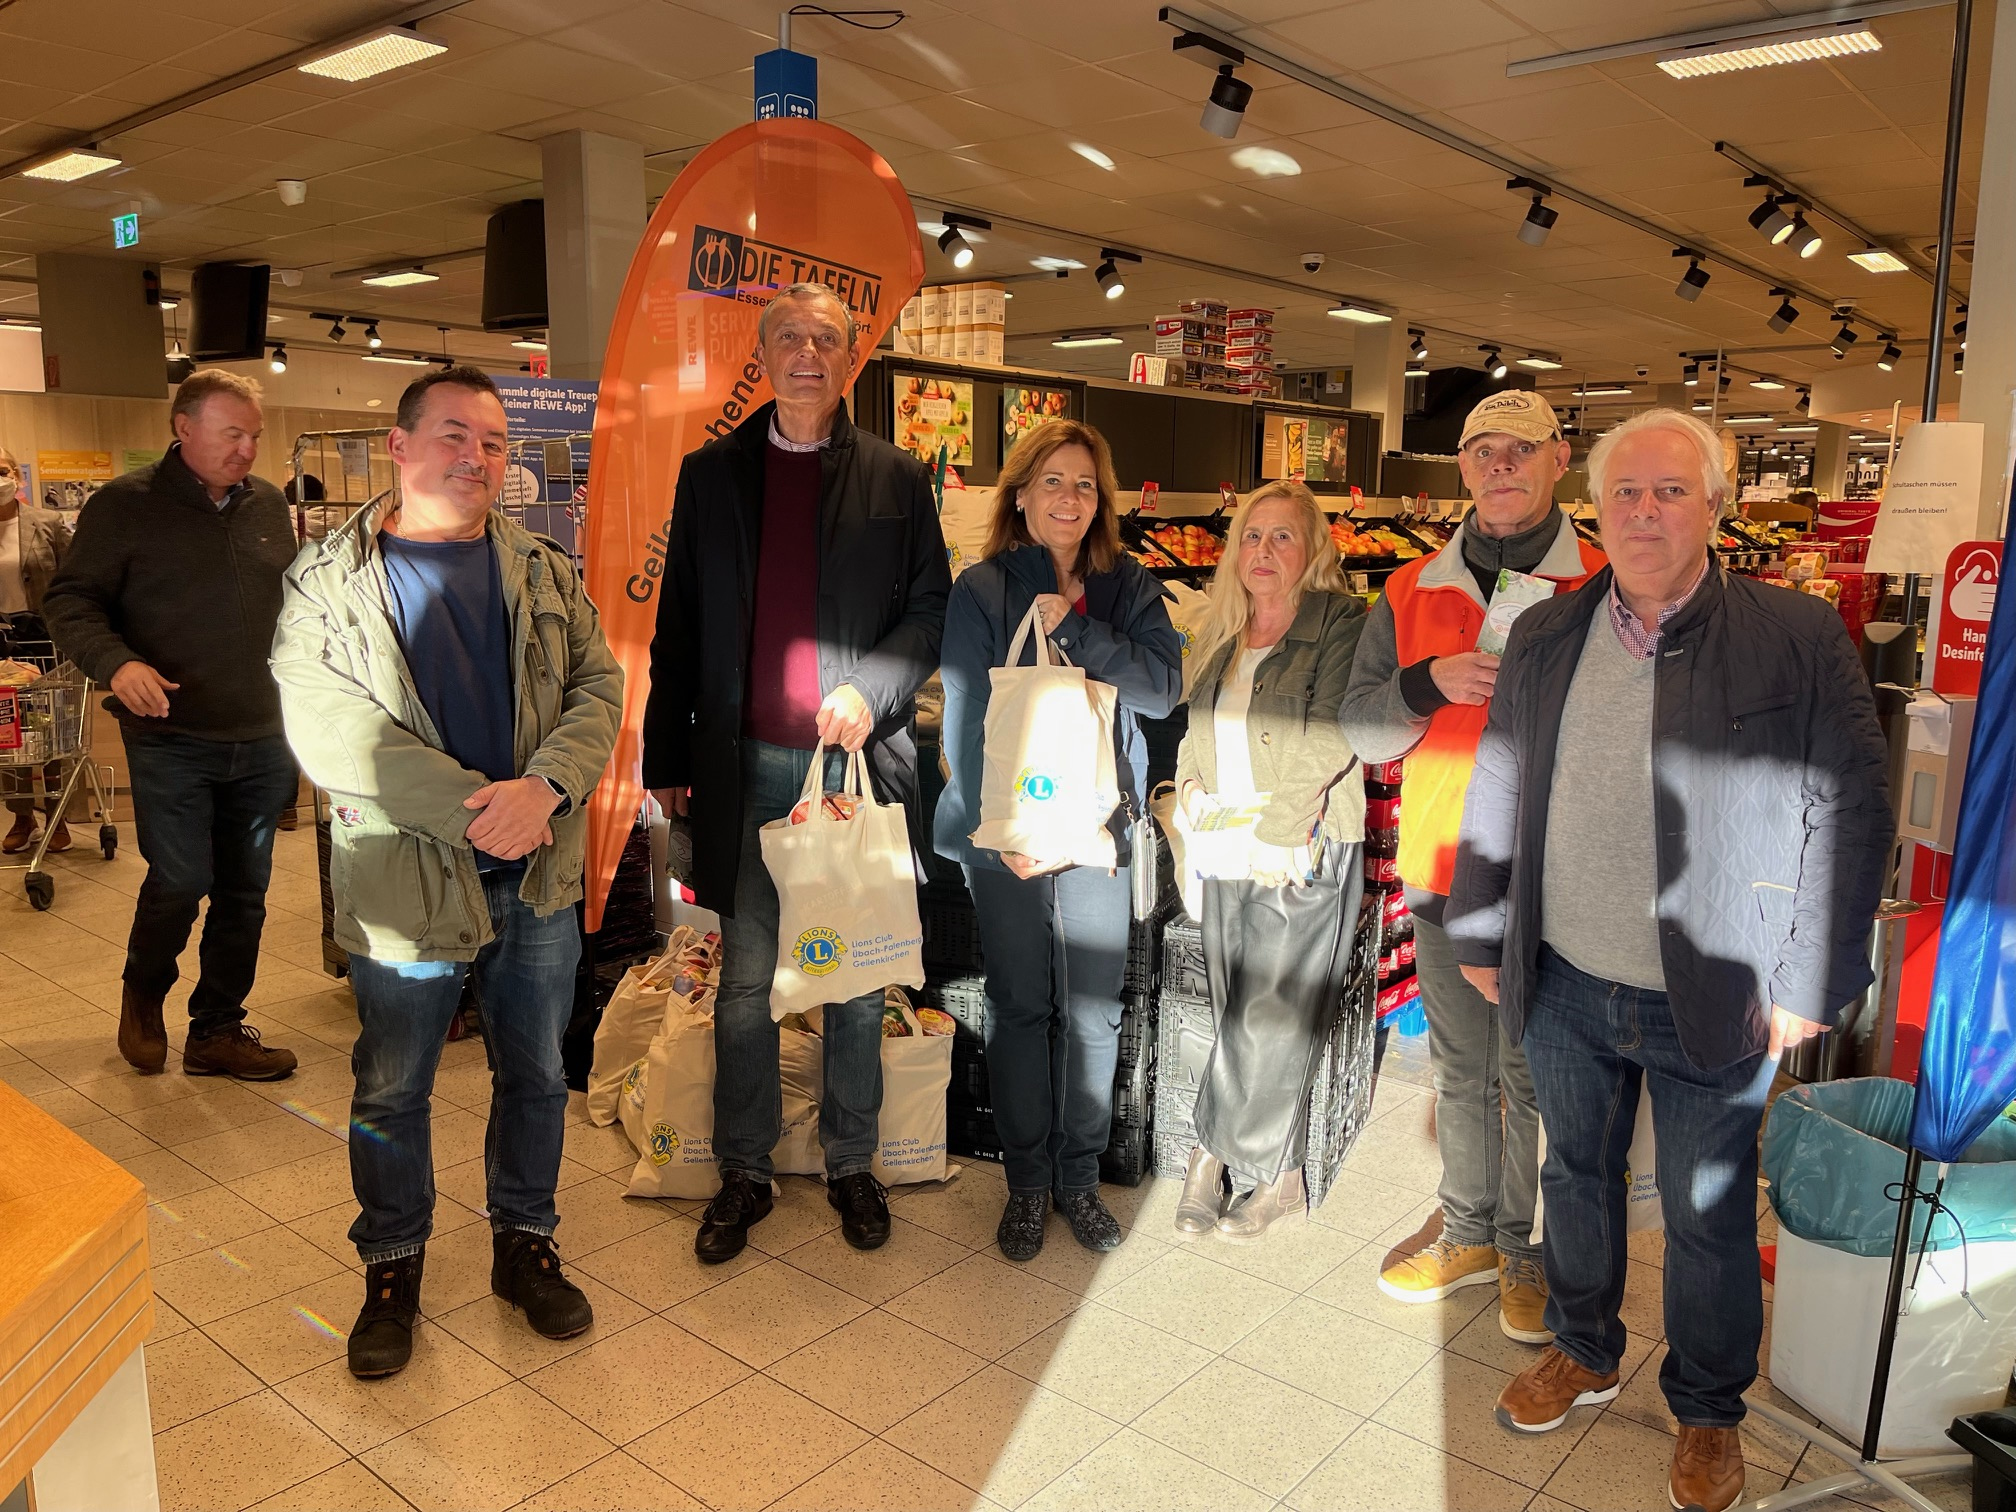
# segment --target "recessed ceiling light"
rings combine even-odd
[[[384,272],[364,277],[361,281],[367,285],[386,288],[404,287],[438,280],[438,276],[416,266],[409,269]]]
[[[1908,271],[1908,264],[1891,252],[1876,248],[1868,248],[1864,250],[1847,254],[1849,260],[1867,271],[1881,273]]]
[[[1256,146],[1248,146],[1235,150],[1229,157],[1234,165],[1263,178],[1297,176],[1303,171],[1299,162],[1287,153],[1271,148]]]
[[[374,396],[365,400],[366,407],[376,408],[382,406],[383,400]]]
[[[1626,385],[1599,385],[1572,390],[1573,397],[1615,397],[1628,396],[1633,393],[1633,389]]]
[[[1069,349],[1116,345],[1122,344],[1122,338],[1111,332],[1069,334],[1053,339],[1052,346],[1056,348]]]
[[[370,352],[363,356],[362,361],[407,366],[429,366],[429,359],[418,356],[406,356],[381,352]]]
[[[1838,24],[1784,35],[1768,40],[1757,38],[1729,43],[1708,44],[1658,58],[1657,66],[1671,77],[1681,79],[1881,51],[1881,40],[1865,27],[1845,32]]]
[[[23,170],[23,176],[47,181],[73,182],[121,165],[122,160],[116,156],[93,148],[70,148],[46,160]]]
[[[432,58],[447,50],[447,44],[404,27],[392,27],[298,66],[300,72],[344,82],[355,82]]]
[[[549,349],[548,342],[541,339],[525,337],[513,340],[510,344],[515,349],[530,351],[545,351]]]
[[[1097,167],[1107,171],[1113,171],[1116,167],[1115,161],[1106,153],[1094,146],[1080,142],[1073,142],[1068,145],[1072,151]]]
[[[1327,312],[1329,316],[1354,323],[1370,325],[1391,323],[1393,318],[1391,314],[1346,301],[1338,304]]]
[[[1518,365],[1534,370],[1549,371],[1560,369],[1563,365],[1560,361],[1537,354],[1529,354],[1517,360]]]

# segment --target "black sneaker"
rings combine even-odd
[[[881,1247],[889,1238],[891,1227],[885,1188],[867,1171],[828,1181],[828,1202],[840,1213],[842,1231],[847,1243],[856,1250],[869,1251]]]
[[[770,1184],[756,1182],[744,1172],[732,1171],[724,1174],[721,1188],[705,1211],[695,1244],[696,1257],[704,1264],[721,1264],[739,1255],[746,1246],[748,1229],[769,1215],[773,1206]]]
[[[1035,1257],[1043,1248],[1045,1223],[1050,1206],[1049,1196],[1045,1193],[1023,1194],[1010,1193],[997,1229],[997,1243],[1006,1259],[1023,1263]]]
[[[380,1262],[366,1267],[367,1297],[347,1340],[348,1369],[362,1380],[397,1374],[410,1360],[424,1264],[424,1251],[409,1256]]]
[[[493,1232],[492,1293],[522,1309],[534,1331],[549,1339],[563,1339],[579,1335],[593,1324],[592,1307],[582,1290],[566,1279],[551,1237],[519,1229]]]
[[[1066,1219],[1075,1237],[1081,1245],[1093,1251],[1108,1252],[1118,1248],[1123,1241],[1123,1233],[1117,1221],[1103,1203],[1096,1190],[1056,1194],[1055,1207]]]

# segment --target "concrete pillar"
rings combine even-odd
[[[549,332],[549,371],[553,377],[592,379],[600,377],[606,344],[622,286],[646,226],[646,195],[641,144],[594,131],[572,130],[542,139]]]
[[[1821,420],[1818,425],[1812,486],[1823,500],[1841,500],[1845,493],[1851,429],[1845,425]]]
[[[1365,325],[1354,327],[1351,403],[1354,408],[1378,414],[1382,417],[1381,450],[1401,451],[1406,408],[1405,372],[1410,344],[1406,317],[1397,313],[1391,321],[1382,325]]]
[[[2016,390],[2016,3],[1996,6],[1993,39],[1976,36],[1975,46],[1992,41],[1992,59],[1987,94],[1970,285],[1965,375],[1960,387],[1960,419],[1982,422],[1986,437],[1978,537],[2000,537],[2003,506],[2008,498],[2012,392]]]

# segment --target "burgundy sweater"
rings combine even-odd
[[[817,624],[819,521],[822,452],[791,452],[772,444],[766,448],[763,519],[755,588],[754,619],[745,702],[744,733],[755,740],[807,751],[817,746],[816,716],[821,703]]]

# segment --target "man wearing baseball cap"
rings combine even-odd
[[[1367,763],[1404,758],[1398,867],[1415,924],[1417,969],[1437,1093],[1436,1130],[1442,1165],[1440,1238],[1382,1271],[1380,1290],[1402,1303],[1433,1303],[1467,1285],[1499,1284],[1501,1331],[1519,1342],[1546,1344],[1546,1285],[1532,1231],[1538,1179],[1538,1114],[1525,1054],[1502,1034],[1495,1008],[1463,979],[1444,923],[1465,799],[1500,659],[1477,648],[1502,572],[1542,581],[1511,581],[1512,596],[1568,591],[1602,567],[1604,556],[1579,539],[1567,515],[1553,504],[1553,488],[1569,464],[1570,449],[1549,401],[1531,391],[1508,389],[1489,395],[1472,410],[1461,433],[1457,463],[1475,505],[1445,547],[1396,571],[1366,622],[1339,721],[1353,750]]]

